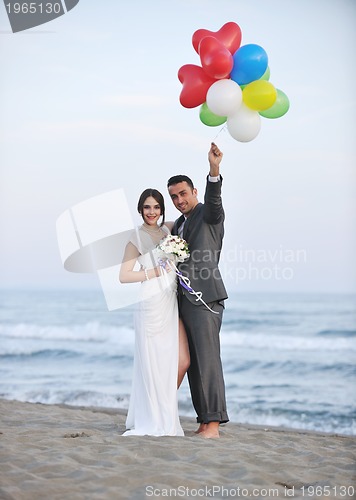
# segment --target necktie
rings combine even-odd
[[[178,229],[178,234],[182,239],[183,237],[183,231],[186,219],[185,218],[183,222]]]

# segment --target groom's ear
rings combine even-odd
[[[193,194],[196,198],[198,194],[198,192],[197,188],[193,188]]]

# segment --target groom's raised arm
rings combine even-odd
[[[208,154],[208,157],[210,168],[204,199],[205,210],[204,213],[204,220],[210,224],[218,224],[224,220],[224,212],[222,204],[221,193],[222,178],[220,174],[220,164],[223,158],[223,154],[215,143],[211,143],[211,147]]]
[[[216,144],[212,142],[211,147],[208,154],[208,158],[210,167],[210,170],[209,175],[212,177],[216,177],[220,175],[220,164],[222,160],[223,156],[223,154],[219,149]]]

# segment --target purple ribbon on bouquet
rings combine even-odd
[[[168,260],[163,262],[160,258],[159,263],[161,267],[165,268],[167,264],[176,274],[178,277],[179,282],[181,286],[185,289],[191,294],[195,296],[196,296],[196,301],[201,301],[208,310],[215,314],[219,314],[219,312],[215,311],[212,310],[205,302],[202,298],[202,292],[198,291],[197,293],[190,285],[190,281],[189,278],[183,275],[178,269],[174,263]]]
[[[183,286],[181,287],[185,288],[188,292],[193,293],[194,291],[191,287],[186,284],[185,283],[182,278],[184,277],[180,271],[176,272],[176,273],[178,277],[179,283]]]

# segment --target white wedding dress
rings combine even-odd
[[[178,365],[178,309],[176,293],[176,277],[174,272],[167,272],[162,269],[161,277],[142,282],[140,289],[140,300],[135,317],[135,345],[132,389],[126,423],[127,431],[122,435],[180,436],[184,435],[179,419],[178,410],[177,385]],[[131,242],[138,248],[140,254],[138,261],[141,266],[148,269],[156,266],[158,258],[156,245],[148,234],[140,227],[132,237]],[[164,231],[169,234],[168,228],[163,226]]]

